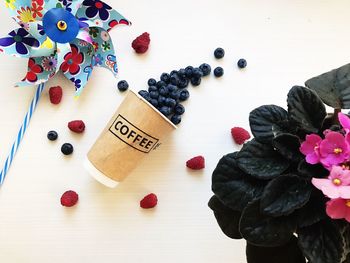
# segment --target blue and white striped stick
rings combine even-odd
[[[27,113],[24,119],[21,127],[19,131],[16,139],[12,146],[10,153],[7,158],[4,165],[2,170],[0,173],[0,185],[2,185],[11,165],[13,161],[15,155],[21,142],[26,131],[28,127],[33,114],[36,107],[43,91],[45,84],[43,83],[38,86],[35,95],[31,103]]]

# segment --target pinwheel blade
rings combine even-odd
[[[130,25],[131,23],[122,15],[107,4],[99,0],[84,0],[76,15],[77,19],[87,20],[86,23],[88,23],[90,27],[100,27],[108,31],[114,27],[118,25]]]
[[[94,66],[96,66],[103,67],[108,69],[116,76],[118,72],[117,62],[113,43],[109,33],[101,28],[99,28],[93,27],[95,28],[90,28],[90,36],[92,37],[95,54],[93,62]]]
[[[66,56],[68,56],[72,52],[70,44],[63,44],[57,43],[57,63],[56,74],[60,69],[62,64],[65,60]]]
[[[76,92],[76,96],[79,96],[82,91],[86,85],[89,79],[93,69],[92,61],[94,53],[91,49],[91,45],[84,41],[76,39],[71,45],[71,53],[65,56],[64,60],[61,66],[62,71],[68,80],[69,79],[75,86]]]
[[[17,87],[28,86],[37,85],[46,82],[55,75],[56,71],[57,63],[57,58],[54,56],[49,56],[45,57],[33,57],[29,59],[28,64],[28,70],[26,75],[24,79],[20,82],[16,84]]]

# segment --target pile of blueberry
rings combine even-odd
[[[181,117],[185,112],[185,107],[181,103],[187,100],[190,95],[188,89],[187,89],[190,83],[194,86],[199,86],[203,77],[210,75],[211,71],[211,66],[205,63],[196,68],[191,66],[178,70],[174,70],[169,73],[164,73],[160,76],[160,80],[158,81],[152,78],[148,80],[148,90],[143,90],[139,91],[139,95],[145,99],[161,112],[165,116],[170,119],[173,124],[178,125],[181,121]]]
[[[160,77],[159,81],[153,78],[148,80],[148,89],[139,91],[139,95],[141,96],[156,108],[165,116],[170,119],[173,124],[178,125],[181,121],[181,116],[185,113],[185,109],[182,103],[188,99],[190,95],[188,89],[189,83],[193,86],[200,86],[203,77],[210,75],[212,70],[210,65],[204,63],[198,67],[189,66],[185,68],[181,68],[180,70],[174,70],[169,73],[163,73]],[[123,80],[118,83],[118,89],[122,92],[126,91],[129,87],[128,81]],[[225,51],[221,48],[217,48],[214,52],[215,59],[222,59],[225,55]],[[217,67],[213,70],[214,76],[218,78],[224,76],[224,69],[221,67]],[[247,65],[246,59],[241,59],[237,62],[237,66],[241,69],[245,68]]]

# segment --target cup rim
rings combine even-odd
[[[159,112],[159,110],[157,109],[150,103],[138,94],[139,93],[133,90],[134,89],[129,89],[129,93],[130,92],[133,94],[145,103],[150,107],[159,115],[169,124],[176,130],[178,129],[178,127],[172,123],[169,119]]]

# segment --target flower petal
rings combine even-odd
[[[338,196],[344,199],[350,199],[350,186],[339,186],[338,188],[340,189],[338,190],[340,195]]]
[[[346,217],[348,213],[349,208],[347,207],[345,203],[346,201],[343,199],[335,199],[328,201],[326,205],[326,209],[327,215],[333,219],[342,219]]]
[[[338,198],[340,197],[339,188],[338,186],[334,185],[332,181],[328,179],[323,179],[313,178],[312,180],[312,184],[317,188],[322,191],[324,195],[328,196],[330,198]]]

